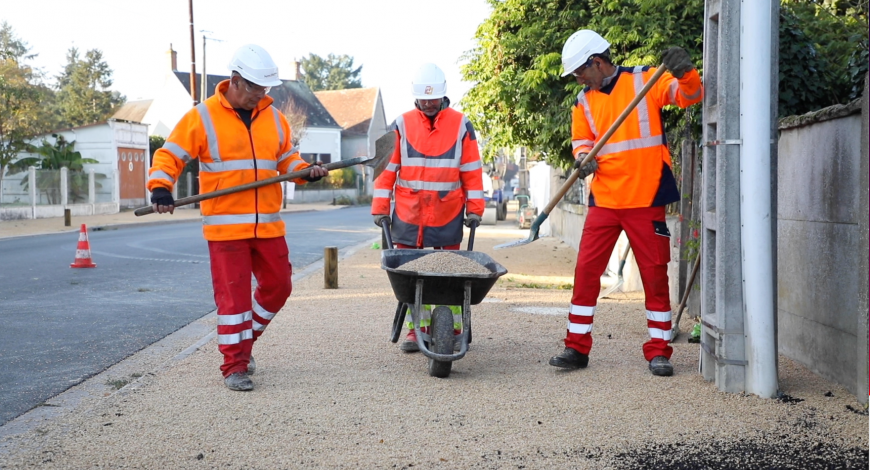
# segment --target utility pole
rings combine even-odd
[[[195,106],[199,103],[196,98],[196,78],[195,55],[194,32],[193,5],[193,0],[188,0],[189,4],[190,30],[191,63],[190,84],[190,93],[192,101],[192,105]]]

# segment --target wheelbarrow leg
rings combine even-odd
[[[392,343],[396,343],[400,336],[408,308],[407,303],[399,302],[397,306],[396,311],[393,322],[391,338],[390,340]]]

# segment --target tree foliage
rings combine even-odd
[[[78,48],[72,47],[67,52],[67,63],[63,71],[57,78],[57,104],[63,125],[73,127],[90,124],[104,120],[111,116],[114,110],[125,102],[125,97],[108,89],[112,84],[112,70],[102,58],[102,52],[97,49],[88,50],[83,57],[79,56]]]
[[[610,42],[614,63],[621,65],[658,65],[660,52],[674,44],[687,49],[700,67],[704,0],[689,0],[682,2],[657,0],[489,0],[493,10],[491,16],[480,25],[476,33],[477,47],[466,54],[467,64],[462,67],[464,79],[475,83],[462,102],[462,108],[489,142],[483,156],[489,160],[500,147],[528,146],[538,152],[551,163],[564,165],[571,161],[570,108],[581,88],[571,77],[561,78],[561,49],[568,37],[579,29],[595,29]],[[664,121],[674,129],[684,118],[684,113],[670,110]]]
[[[11,27],[4,21],[0,26],[0,187],[7,167],[26,149],[26,140],[32,136],[49,129],[54,122],[44,103],[51,101],[52,90],[40,83],[40,75],[25,62],[36,56],[30,53],[27,43],[17,37]]]
[[[301,59],[301,78],[312,91],[331,90],[337,90],[362,87],[360,75],[363,66],[354,67],[354,60],[352,56],[329,54],[325,59],[311,52],[308,57]]]

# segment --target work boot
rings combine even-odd
[[[420,350],[418,345],[416,341],[416,334],[414,329],[410,329],[408,333],[404,342],[400,346],[400,350],[406,352],[410,353],[417,352]]]
[[[563,352],[556,356],[550,357],[549,364],[552,366],[568,369],[586,368],[588,364],[588,355],[579,352],[571,348],[566,347]]]
[[[230,390],[239,391],[248,391],[253,390],[254,386],[247,373],[236,372],[225,378],[225,384]]]
[[[253,356],[250,356],[247,372],[249,376],[254,374],[257,368],[256,363]]]
[[[649,369],[653,375],[660,376],[673,376],[673,366],[666,357],[662,356],[655,356],[649,363]]]

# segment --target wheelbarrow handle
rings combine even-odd
[[[394,247],[389,226],[391,222],[389,219],[383,219],[380,225],[382,229],[386,243],[386,248],[391,250],[395,248]]]
[[[469,241],[468,239],[467,251],[473,251],[473,247],[475,234],[475,231],[479,223],[476,221],[472,221],[470,228]]]

